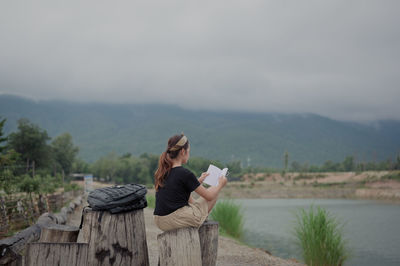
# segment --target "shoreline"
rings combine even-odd
[[[389,171],[373,172],[372,171],[359,173],[353,172],[317,173],[289,173],[284,176],[278,173],[270,174],[261,173],[244,175],[241,181],[231,181],[221,190],[219,198],[224,199],[287,199],[285,198],[300,199],[314,198],[323,199],[340,199],[371,200],[378,201],[383,203],[400,204],[400,180],[388,180],[383,177],[389,173],[395,173],[400,175],[400,171],[387,172]],[[147,191],[150,196],[155,194],[153,187]]]

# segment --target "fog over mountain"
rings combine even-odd
[[[164,1],[67,1],[62,3],[46,0],[32,2],[4,1],[0,2],[0,92],[40,99],[59,99],[84,102],[152,104],[170,104],[193,110],[252,112],[312,113],[338,120],[355,121],[371,121],[385,119],[400,119],[400,74],[400,15],[400,2],[395,0],[376,1],[364,0],[349,1],[339,0],[315,1],[204,1],[200,2]]]
[[[356,161],[377,161],[395,158],[400,152],[400,121],[383,120],[368,124],[338,121],[310,113],[296,114],[206,111],[193,111],[170,105],[132,104],[79,103],[60,101],[35,101],[25,98],[2,95],[0,99],[0,116],[7,119],[5,131],[9,133],[16,130],[18,119],[25,117],[47,130],[50,136],[54,137],[66,132],[72,133],[74,143],[80,147],[80,157],[88,161],[93,161],[113,151],[120,155],[129,152],[137,156],[145,152],[159,154],[165,149],[167,140],[171,135],[183,132],[190,138],[192,156],[200,156],[225,162],[240,160],[244,166],[251,165],[283,167],[283,153],[288,150],[290,163],[295,160],[301,163],[321,164],[328,160],[339,162],[349,155],[355,156]]]

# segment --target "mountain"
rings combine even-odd
[[[0,116],[7,119],[5,132],[9,133],[17,129],[17,120],[24,117],[43,128],[53,137],[68,131],[73,137],[74,141],[80,148],[80,157],[91,162],[112,151],[121,154],[129,152],[137,156],[145,152],[159,154],[165,149],[167,140],[172,135],[183,132],[188,136],[191,144],[191,155],[220,160],[226,162],[233,160],[241,160],[244,166],[248,164],[261,166],[282,167],[284,151],[288,150],[290,162],[295,160],[301,163],[321,164],[327,160],[341,161],[348,155],[354,155],[358,161],[375,161],[393,158],[400,152],[400,121],[378,121],[368,124],[338,121],[313,114],[254,113],[234,112],[219,112],[187,110],[175,106],[148,104],[125,104],[79,103],[60,101],[35,101],[30,99],[7,95],[0,95]]]

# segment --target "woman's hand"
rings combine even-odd
[[[222,186],[221,187],[221,188],[225,186],[226,185],[228,181],[226,177],[225,176],[221,176],[219,179],[219,181],[218,185]]]
[[[203,172],[199,178],[198,177],[198,181],[201,183],[199,184],[202,184],[204,180],[209,174],[210,173],[204,172]]]

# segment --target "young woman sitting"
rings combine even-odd
[[[181,166],[188,161],[190,154],[190,146],[187,137],[182,134],[173,136],[169,139],[166,151],[161,154],[159,161],[158,168],[155,174],[155,178],[156,200],[154,214],[154,219],[155,223],[161,230],[165,231],[185,227],[200,227],[208,216],[216,202],[219,193],[226,184],[227,180],[225,176],[220,176],[218,185],[206,188],[201,185],[203,181],[209,174],[204,173],[198,178],[189,170]],[[194,191],[201,196],[195,201],[190,193]]]

